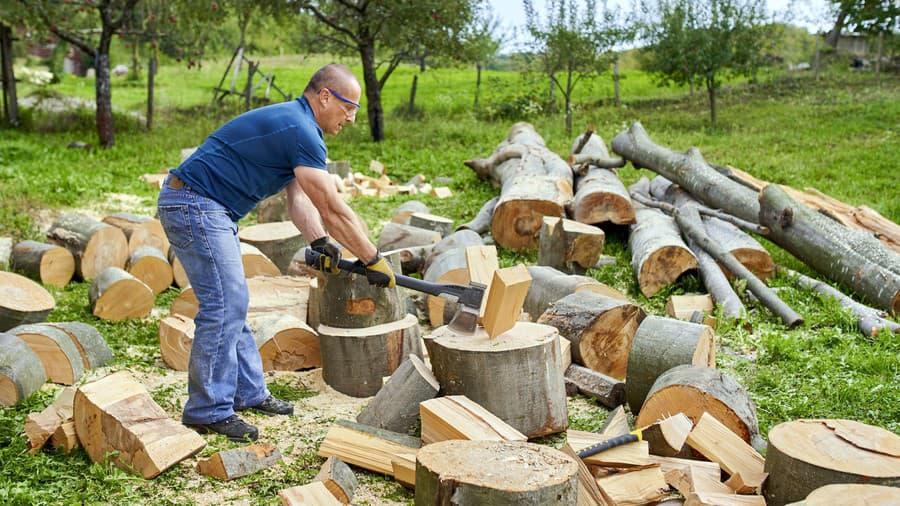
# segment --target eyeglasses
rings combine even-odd
[[[342,102],[346,103],[354,107],[348,112],[346,108],[342,107],[342,109],[349,118],[355,116],[357,110],[361,107],[359,103],[355,102],[344,97],[335,91],[329,88],[323,88],[319,91],[325,90],[338,99]]]

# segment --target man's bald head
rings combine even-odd
[[[359,87],[358,80],[349,68],[341,64],[332,63],[324,66],[317,71],[311,78],[304,91],[304,93],[316,94],[323,88],[335,88],[340,91],[348,91],[348,87]]]

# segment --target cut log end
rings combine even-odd
[[[43,321],[55,306],[55,300],[49,292],[37,283],[23,276],[7,272],[0,272],[0,333],[21,324]]]
[[[80,260],[80,272],[83,279],[92,279],[107,267],[124,267],[128,258],[129,253],[128,242],[124,234],[120,229],[110,226],[106,226],[97,230],[91,237],[85,248]]]
[[[543,200],[512,200],[510,201],[501,201],[495,209],[491,224],[491,230],[497,244],[507,248],[519,251],[537,247],[543,216],[560,217],[566,215],[563,207],[555,202]]]
[[[154,304],[154,297],[153,292],[146,284],[133,277],[117,280],[105,288],[92,302],[92,313],[99,318],[115,321],[134,318],[142,318],[150,314]]]
[[[646,297],[651,297],[664,287],[674,282],[687,271],[698,268],[696,258],[690,250],[679,246],[667,246],[656,251],[645,260],[641,266],[639,281],[641,291]]]

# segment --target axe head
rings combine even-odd
[[[448,328],[457,334],[468,335],[474,335],[477,325],[477,321],[479,314],[479,309],[473,308],[463,304],[459,304],[458,309],[456,313],[448,324]]]

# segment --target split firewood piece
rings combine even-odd
[[[4,271],[8,269],[13,246],[13,239],[9,237],[0,237],[0,271]]]
[[[688,495],[686,500],[683,506],[766,506],[766,500],[761,496],[755,495],[740,495],[720,493],[695,492]]]
[[[559,341],[562,360],[561,363],[561,370],[564,374],[568,367],[572,365],[572,358],[571,343],[568,339],[560,338]]]
[[[67,248],[72,254],[75,260],[76,275],[81,279],[87,280],[93,278],[108,267],[124,268],[128,257],[128,242],[124,234],[120,229],[76,213],[67,213],[60,216],[53,224],[47,234],[48,239],[53,243]]]
[[[409,225],[411,226],[433,231],[438,232],[442,238],[450,234],[453,230],[453,220],[432,214],[416,212],[409,216]]]
[[[671,318],[675,318],[681,320],[690,320],[694,312],[710,313],[714,308],[712,297],[708,294],[701,295],[671,295],[665,306],[666,315]]]
[[[93,462],[104,462],[108,459],[123,470],[139,474],[146,479],[153,478],[180,461],[197,453],[206,445],[205,440],[197,433],[169,417],[166,413],[152,398],[143,386],[128,373],[123,371],[81,386],[75,394],[74,414],[77,436]]]
[[[610,411],[597,433],[602,435],[611,436],[627,435],[631,430],[628,424],[628,417],[625,412],[623,405],[619,405]]]
[[[152,246],[142,246],[132,251],[129,262],[128,272],[138,279],[144,282],[153,291],[154,295],[158,294],[167,289],[172,283],[174,279],[172,269],[165,255],[159,250]]]
[[[805,500],[794,503],[790,506],[827,506],[838,504],[849,506],[894,506],[900,503],[900,488],[893,486],[862,484],[831,484],[819,488],[810,493]]]
[[[419,227],[408,224],[402,224],[390,222],[386,224],[383,228],[376,245],[380,251],[385,251],[420,246],[437,244],[441,239],[441,233],[434,230]]]
[[[353,397],[367,397],[375,395],[382,388],[382,377],[391,375],[410,354],[421,355],[420,333],[418,319],[413,315],[408,315],[396,321],[371,327],[353,328],[341,328],[320,324],[318,329],[322,363],[322,375],[325,382],[337,391]]]
[[[602,254],[605,240],[605,233],[597,227],[562,218],[544,216],[540,233],[540,246],[538,256],[538,264],[550,266],[568,273],[582,274],[597,264]]]
[[[523,309],[534,321],[547,310],[550,304],[570,294],[583,291],[590,291],[625,301],[629,300],[626,296],[614,289],[603,284],[591,277],[579,275],[568,275],[556,269],[546,266],[528,266],[528,270],[532,277],[532,282],[525,300]]]
[[[767,477],[767,473],[763,472],[736,472],[727,479],[724,484],[729,489],[727,492],[745,495],[754,495],[763,493],[761,485]]]
[[[119,267],[108,267],[99,273],[92,282],[89,291],[89,298],[92,314],[102,319],[115,321],[133,318],[142,318],[148,316],[153,308],[155,299],[153,290],[139,279]]]
[[[605,495],[599,488],[595,479],[586,465],[577,455],[577,454],[568,443],[562,446],[561,451],[572,458],[578,466],[578,481],[577,506],[611,506],[614,504],[611,498]]]
[[[358,482],[354,474],[347,464],[337,457],[333,455],[327,458],[327,459],[314,479],[317,482],[322,482],[332,495],[342,504],[350,504],[357,488]]]
[[[489,337],[493,338],[513,328],[519,318],[532,278],[527,268],[522,263],[518,265],[494,271],[490,289],[485,295],[483,322],[484,328]]]
[[[416,491],[416,504],[448,504],[452,503],[461,504],[481,504],[487,497],[495,504],[576,504],[578,467],[572,458],[557,450],[546,446],[516,441],[475,441],[449,440],[425,446],[417,453]]]
[[[636,223],[630,227],[629,246],[632,257],[632,265],[636,274],[641,291],[645,296],[650,297],[688,271],[697,268],[697,259],[681,238],[680,232],[673,219],[655,209],[639,206],[636,209]]]
[[[430,211],[427,205],[417,200],[411,200],[403,203],[398,207],[391,221],[392,223],[405,224],[409,224],[409,219],[412,214],[417,213],[429,213]]]
[[[681,365],[668,370],[657,378],[648,394],[635,422],[636,427],[647,426],[673,413],[683,412],[695,425],[705,411],[722,422],[745,442],[757,449],[765,448],[765,443],[760,437],[755,407],[746,390],[736,380],[722,372],[712,368],[687,365]]]
[[[481,406],[462,395],[452,395],[429,400],[421,403],[420,408],[422,428],[422,444],[428,444],[446,440],[457,439],[488,441],[527,441],[527,437]]]
[[[178,371],[188,371],[190,353],[192,345],[195,327],[193,320],[183,315],[174,313],[160,320],[158,334],[162,360],[172,369]]]
[[[250,278],[258,276],[277,276],[281,274],[277,266],[264,254],[257,247],[241,241],[240,246],[245,277]]]
[[[58,395],[56,399],[41,412],[30,413],[25,419],[24,432],[28,439],[29,453],[33,454],[43,448],[64,421],[72,420],[75,389],[71,387],[65,387]]]
[[[128,240],[128,247],[130,254],[142,246],[151,246],[168,255],[170,247],[168,239],[158,219],[121,212],[109,215],[103,218],[103,222],[121,229]]]
[[[174,283],[178,287],[183,289],[190,285],[189,280],[180,261],[175,253],[174,248],[170,248],[168,256],[169,261],[172,266]]]
[[[180,315],[190,319],[193,319],[199,311],[199,303],[194,292],[192,287],[187,286],[174,298],[170,307],[170,315]]]
[[[393,267],[400,267],[402,273],[407,275],[414,274],[420,274],[424,272],[425,261],[430,254],[434,246],[433,244],[403,248],[381,252],[383,256],[388,257],[395,255],[399,255],[399,264]]]
[[[655,504],[666,496],[669,488],[658,465],[648,465],[634,470],[611,474],[597,479],[597,485],[605,494],[611,498],[614,504]]]
[[[305,322],[308,311],[310,279],[305,277],[287,276],[260,276],[246,280],[249,292],[248,319],[257,315],[275,312],[289,314]]]
[[[52,435],[50,441],[51,445],[55,448],[63,451],[63,453],[68,454],[73,450],[81,447],[81,445],[76,432],[74,420],[70,420],[62,423],[57,428]]]
[[[734,494],[733,490],[721,482],[721,469],[717,463],[683,458],[669,457],[662,457],[651,454],[650,463],[659,464],[668,484],[677,490],[685,497],[694,492]]]
[[[472,220],[456,227],[455,231],[466,229],[474,231],[480,235],[486,233],[490,230],[490,226],[494,211],[499,200],[499,196],[495,196],[487,201]]]
[[[356,419],[360,423],[401,433],[406,433],[417,425],[419,418],[419,404],[435,397],[438,393],[440,386],[437,380],[419,356],[410,353],[407,360],[403,361]]]
[[[572,363],[565,372],[565,382],[572,385],[583,395],[596,399],[609,408],[614,408],[623,404],[625,400],[626,385],[620,381],[604,374]]]
[[[53,297],[47,290],[37,283],[23,276],[13,273],[0,271],[0,333],[21,324],[34,323],[44,321],[56,305]]]
[[[512,329],[494,338],[490,337],[482,327],[477,328],[474,335],[458,335],[446,326],[436,329],[426,341],[433,370],[446,395],[465,395],[528,437],[561,432],[567,425],[565,386],[559,364],[558,333],[554,327],[518,321]],[[506,371],[502,376],[495,373],[499,370]]]
[[[44,324],[62,330],[68,334],[76,346],[83,360],[85,369],[91,369],[103,366],[112,360],[113,356],[111,349],[105,339],[95,327],[86,323],[74,322],[53,322]]]
[[[551,304],[545,312],[538,318],[537,322],[554,326],[560,331],[560,335],[571,342],[574,361],[596,371],[615,378],[624,379],[630,351],[635,332],[646,315],[640,307],[632,303],[589,291],[583,291],[568,295]]]
[[[286,273],[292,259],[297,251],[308,244],[306,239],[300,233],[292,221],[281,221],[278,222],[258,224],[242,228],[238,233],[240,241],[248,243],[257,248],[271,260],[279,269],[281,273]]]
[[[423,279],[429,282],[468,285],[470,281],[466,253],[468,247],[483,245],[481,236],[470,230],[460,230],[446,237],[434,246],[426,261]],[[444,298],[430,295],[425,298],[429,321],[433,327],[438,327],[449,322],[458,309],[457,303],[449,301]]]
[[[435,187],[431,190],[430,194],[435,197],[441,199],[449,198],[453,196],[453,194],[449,187],[443,186]]]
[[[700,324],[651,315],[643,320],[634,335],[627,363],[626,396],[632,413],[638,413],[658,377],[673,367],[685,364],[711,368],[715,368],[715,335],[710,327]],[[653,423],[655,419],[646,424]],[[665,353],[659,352],[666,349]]]
[[[40,359],[48,378],[52,382],[67,385],[73,385],[81,378],[85,370],[83,359],[71,336],[65,331],[53,326],[42,324],[27,324],[14,327],[9,332],[24,341]]]
[[[335,456],[347,463],[375,472],[392,476],[393,470],[392,459],[399,455],[417,453],[421,444],[419,439],[414,437],[343,420],[339,420],[329,430],[319,448],[318,455],[325,458]]]
[[[305,485],[293,487],[279,491],[278,496],[281,501],[283,506],[305,506],[309,505],[324,506],[340,506],[343,504],[335,498],[322,482],[315,481]]]
[[[266,223],[289,221],[290,217],[287,207],[287,191],[284,189],[275,194],[268,197],[259,202],[257,206],[257,222],[261,224]]]
[[[761,490],[763,482],[766,476],[763,471],[764,459],[759,453],[729,428],[708,413],[703,413],[688,435],[686,442],[695,450],[710,460],[719,463],[723,470],[730,475],[740,474],[744,484],[757,491]]]
[[[645,466],[649,464],[649,449],[647,441],[637,441],[621,445],[582,459],[588,465],[616,468],[625,468],[639,466]],[[595,433],[575,430],[566,430],[567,442],[576,453],[590,446],[607,441],[616,436],[608,436]]]
[[[250,475],[274,465],[283,459],[281,452],[272,444],[262,443],[221,451],[214,454],[209,458],[200,460],[196,466],[196,470],[201,474],[227,481]]]
[[[16,244],[12,251],[10,269],[25,275],[42,283],[59,287],[65,286],[73,277],[75,270],[75,263],[74,258],[68,250],[60,246],[28,240]]]
[[[41,360],[24,341],[12,334],[0,332],[0,406],[11,406],[28,397],[45,383],[47,379],[46,372]]]
[[[392,458],[393,477],[396,481],[409,488],[415,488],[416,462],[416,458],[415,454],[398,454]]]
[[[682,450],[688,435],[693,427],[693,422],[686,416],[682,413],[667,417],[640,429],[643,439],[647,441],[649,445],[649,450],[651,454],[670,457],[675,456],[682,455]]]
[[[489,293],[494,272],[499,269],[499,264],[497,256],[497,251],[494,245],[486,246],[473,246],[467,247],[465,252],[469,281],[481,284],[485,286],[485,293]],[[485,308],[488,298],[483,297],[479,313],[479,317],[483,317]]]
[[[900,437],[882,428],[850,420],[825,419],[821,420],[796,420],[779,424],[769,432],[769,441],[765,470],[769,475],[764,492],[768,504],[781,505],[802,500],[816,489],[824,485],[839,483],[896,486],[900,481]]]
[[[264,371],[293,371],[321,367],[322,363],[318,334],[302,320],[292,315],[276,312],[258,314],[248,318],[248,323],[253,332],[262,361]]]

